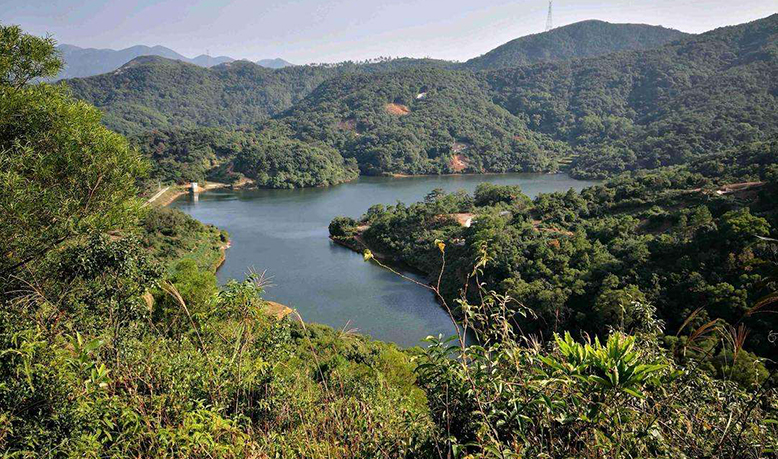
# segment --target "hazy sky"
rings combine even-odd
[[[461,61],[479,55],[513,38],[544,31],[548,3],[543,0],[405,0],[382,1],[368,0],[294,0],[284,1],[248,0],[0,0],[0,23],[21,25],[26,31],[40,35],[50,33],[60,42],[86,47],[122,48],[137,44],[166,46],[190,57],[203,53],[253,59],[281,57],[295,63],[334,62],[385,56],[433,57]],[[557,0],[554,4],[554,25],[559,26],[587,19],[654,24],[694,33],[765,17],[778,11],[778,0],[657,0],[569,1]]]

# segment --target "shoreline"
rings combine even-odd
[[[191,193],[191,187],[187,185],[171,185],[146,201],[145,205],[156,205],[160,207],[165,207],[171,204],[177,199],[183,195]],[[252,180],[247,179],[231,184],[219,182],[205,182],[196,193],[199,194],[220,189],[228,189],[237,190],[251,187],[254,183]]]
[[[398,271],[408,273],[422,277],[423,279],[418,281],[430,287],[433,287],[432,282],[428,280],[429,274],[410,266],[398,259],[374,252],[365,242],[360,233],[359,235],[346,239],[341,239],[330,236],[329,239],[333,242],[337,244],[361,255],[366,250],[370,250],[374,258],[386,265]],[[429,294],[433,297],[433,301],[445,312],[449,312],[444,306],[440,298],[436,295],[434,291],[430,290]],[[456,320],[458,325],[461,318],[457,316]]]
[[[214,273],[218,273],[219,269],[223,266],[226,261],[226,253],[229,248],[231,248],[231,242],[229,239],[219,247],[220,257],[217,261],[213,270]]]
[[[554,171],[539,171],[535,172],[521,171],[497,172],[474,172],[456,173],[434,174],[412,174],[392,173],[388,173],[380,175],[360,175],[360,177],[379,177],[402,178],[413,178],[436,177],[470,176],[498,176],[514,174],[532,174],[547,175],[566,174],[566,172],[562,170],[558,170]]]
[[[434,174],[416,174],[386,173],[373,175],[361,174],[352,179],[332,184],[287,188],[281,188],[258,186],[252,179],[245,179],[233,184],[229,184],[218,182],[208,182],[199,190],[197,194],[218,189],[243,190],[277,190],[300,189],[320,189],[333,187],[354,182],[362,178],[390,178],[394,179],[448,177],[501,176],[516,174],[539,175],[556,175],[563,174],[575,180],[596,182],[602,179],[593,179],[577,178],[570,175],[562,169],[554,171],[529,172],[525,171],[495,172],[477,172]],[[191,192],[189,187],[185,185],[172,185],[167,188],[173,188],[149,199],[144,205],[154,204],[164,207],[169,205],[181,196]]]
[[[337,238],[328,236],[331,241],[356,253],[363,255],[365,250],[369,250],[375,259],[397,270],[423,277],[424,283],[428,283],[426,279],[429,274],[411,266],[396,258],[375,251],[365,242],[361,233],[350,238]]]

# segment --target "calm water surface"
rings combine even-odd
[[[479,183],[518,184],[531,198],[542,192],[584,188],[592,182],[574,180],[563,174],[509,174],[494,175],[394,178],[363,177],[353,182],[328,188],[285,190],[212,191],[200,195],[196,203],[189,197],[183,197],[171,204],[201,221],[225,229],[230,233],[232,248],[228,250],[226,261],[217,274],[221,283],[233,278],[242,280],[249,270],[266,271],[274,285],[267,290],[265,297],[296,309],[306,321],[323,323],[338,328],[354,329],[377,339],[393,342],[405,347],[420,344],[420,340],[429,335],[451,335],[455,331],[447,315],[435,302],[431,292],[364,261],[361,255],[333,243],[328,239],[328,224],[338,214],[358,218],[374,203],[395,204],[398,200],[409,204],[420,200],[435,187],[450,191],[462,189],[472,192]]]

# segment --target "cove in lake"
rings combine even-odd
[[[362,177],[352,182],[333,187],[286,190],[218,190],[202,194],[196,202],[186,195],[171,204],[204,223],[212,224],[229,232],[232,246],[227,253],[225,262],[217,273],[220,283],[232,279],[243,279],[249,270],[264,271],[274,285],[266,290],[265,298],[297,309],[305,321],[323,323],[338,329],[350,329],[405,347],[417,345],[428,335],[454,335],[454,328],[447,314],[435,301],[430,291],[400,278],[373,264],[364,262],[361,255],[334,243],[328,239],[328,226],[333,217],[341,215],[358,218],[373,204],[396,204],[397,200],[408,204],[421,200],[433,189],[440,188],[450,192],[462,189],[472,192],[482,182],[519,185],[530,198],[544,192],[580,190],[594,183],[572,179],[564,174],[507,174],[503,175],[465,175],[398,178],[384,177]]]

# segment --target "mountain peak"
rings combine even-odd
[[[517,38],[465,63],[463,67],[475,70],[505,68],[544,62],[550,62],[580,58],[594,57],[620,51],[647,49],[654,48],[687,37],[688,34],[672,29],[644,24],[618,24],[592,19],[563,26],[544,32]]]
[[[279,58],[274,58],[272,59],[263,59],[256,61],[256,64],[260,65],[260,66],[273,69],[277,69],[295,65],[283,59]]]

